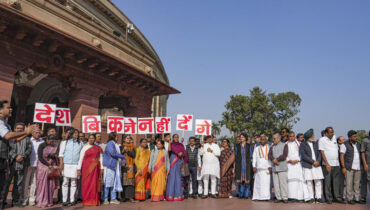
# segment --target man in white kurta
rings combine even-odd
[[[307,186],[304,184],[303,171],[300,161],[299,147],[299,143],[295,138],[295,134],[296,133],[292,132],[289,135],[289,140],[287,144],[288,148],[288,154],[287,158],[288,164],[288,198],[290,199],[302,201],[303,200],[307,201],[311,199],[309,197],[308,195]],[[304,192],[307,191],[306,193]]]
[[[207,198],[208,196],[209,183],[209,179],[211,179],[211,191],[212,197],[216,197],[216,190],[217,180],[220,176],[220,165],[219,163],[220,149],[218,145],[213,143],[212,141],[212,137],[209,136],[205,137],[205,142],[207,142],[200,151],[201,155],[203,155],[203,163],[201,171],[201,173],[203,177],[203,182],[204,186],[203,190],[204,194],[203,193],[203,198]]]
[[[63,201],[63,205],[66,206],[67,204],[68,195],[69,183],[71,183],[70,192],[69,191],[70,198],[70,202],[73,206],[75,203],[75,193],[77,189],[77,177],[78,179],[77,172],[78,164],[80,157],[80,153],[83,147],[84,146],[82,142],[78,141],[78,134],[79,134],[78,130],[72,130],[70,136],[70,140],[62,141],[60,145],[59,157],[61,161],[63,169],[63,182],[62,187]]]
[[[253,158],[252,162],[254,174],[254,182],[253,195],[252,200],[270,200],[271,198],[270,188],[271,172],[271,162],[268,158],[268,154],[270,149],[270,147],[267,143],[267,138],[265,135],[261,135],[261,145],[257,146],[254,150],[253,154]]]

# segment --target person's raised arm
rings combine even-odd
[[[32,131],[38,128],[38,125],[36,124],[30,125],[26,127],[24,131],[20,132],[13,132],[8,129],[4,124],[2,124],[0,129],[2,130],[1,136],[5,139],[8,140],[17,139],[17,141],[23,140],[23,138],[22,139],[19,137],[23,137],[29,135],[33,132]]]

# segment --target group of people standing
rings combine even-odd
[[[328,205],[334,202],[354,204],[359,203],[366,203],[367,186],[370,185],[370,173],[368,165],[370,161],[370,138],[364,139],[360,145],[356,132],[352,130],[348,132],[348,141],[343,137],[335,138],[333,127],[329,127],[324,130],[320,139],[316,140],[312,129],[303,134],[296,134],[285,128],[273,135],[271,144],[264,133],[250,139],[246,133],[239,134],[233,147],[228,139],[222,139],[219,147],[217,139],[213,136],[206,136],[202,140],[190,136],[187,146],[183,144],[184,139],[175,134],[158,135],[140,139],[139,145],[135,146],[133,138],[129,135],[120,136],[113,132],[109,134],[107,141],[103,141],[100,133],[86,135],[73,128],[66,129],[60,140],[54,128],[48,129],[45,136],[37,125],[26,125],[22,123],[16,123],[12,132],[6,121],[12,110],[7,101],[0,101],[0,209],[6,206],[9,187],[13,182],[12,197],[12,205],[17,206],[35,205],[41,208],[53,206],[53,194],[58,189],[58,199],[64,206],[75,205],[78,200],[82,201],[84,206],[97,206],[101,204],[118,204],[122,201],[136,202],[149,199],[154,202],[159,201],[180,201],[187,198],[231,198],[235,196],[256,201],[269,201],[274,198],[275,202],[286,203],[290,201],[323,203],[323,198]]]

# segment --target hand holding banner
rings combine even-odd
[[[137,118],[133,117],[125,117],[124,120],[124,132],[127,134],[137,134]]]
[[[154,118],[139,118],[138,121],[138,134],[150,134],[154,133]]]
[[[71,126],[71,120],[70,109],[68,108],[58,108],[57,106],[56,111],[56,126]]]
[[[188,131],[192,131],[193,123],[193,115],[179,114],[177,115],[176,130]]]
[[[34,120],[32,121],[39,123],[50,123],[54,124],[55,121],[56,105],[52,104],[36,103],[35,105],[34,116]]]
[[[125,133],[125,129],[124,125],[125,125],[124,119],[126,118],[119,116],[108,116],[107,119],[107,133],[116,132],[118,134],[123,134]]]
[[[156,124],[156,133],[171,133],[171,117],[157,117],[155,118]]]
[[[212,126],[212,121],[210,120],[197,120],[199,119],[196,120],[195,133],[197,135],[211,135],[212,129],[211,124]]]
[[[93,115],[89,116],[82,116],[82,132],[85,133],[100,133],[101,131],[101,116],[99,115]]]

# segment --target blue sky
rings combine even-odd
[[[364,0],[319,0],[314,1],[304,0],[200,0],[112,0],[116,5],[131,19],[151,43],[159,55],[166,69],[171,85],[180,90],[181,94],[171,95],[168,101],[168,115],[175,118],[177,113],[192,113],[198,118],[210,119],[217,121],[221,119],[221,113],[225,110],[224,106],[230,95],[237,94],[249,94],[249,90],[257,85],[268,92],[294,91],[302,97],[300,120],[293,129],[298,132],[303,132],[312,127],[317,135],[325,126],[332,125],[337,135],[345,135],[349,129],[370,129],[370,1]],[[223,134],[229,133],[224,130]]]

